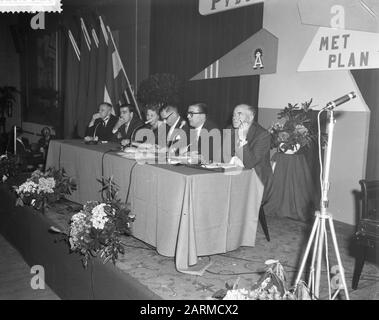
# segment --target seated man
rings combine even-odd
[[[117,122],[117,117],[111,114],[113,108],[111,104],[106,102],[102,102],[99,106],[99,112],[94,114],[86,130],[85,137],[85,141],[98,141],[96,140],[105,141],[110,141],[114,139],[114,134],[111,132]]]
[[[9,134],[8,145],[6,151],[10,153],[16,154],[16,163],[21,166],[21,170],[31,170],[35,169],[39,165],[43,165],[44,160],[43,158],[43,154],[37,151],[36,152],[32,151],[29,143],[28,139],[22,136],[23,132],[22,128],[18,127],[16,129],[16,152],[14,149],[15,145],[14,134],[14,129]]]
[[[221,160],[221,133],[216,124],[208,118],[208,106],[204,103],[196,103],[188,106],[187,116],[190,127],[190,143],[189,148],[190,152],[198,152],[201,156],[204,162],[213,162],[211,161],[220,162]]]
[[[50,141],[53,137],[51,134],[51,131],[49,127],[45,127],[41,130],[41,134],[42,136],[38,141],[39,152],[43,153],[44,160],[45,159],[47,154]]]
[[[170,148],[173,144],[177,144],[180,139],[185,139],[184,146],[188,144],[185,136],[180,135],[179,129],[182,129],[186,134],[189,134],[189,127],[185,119],[180,116],[177,107],[172,105],[168,105],[161,110],[160,114],[163,121],[169,126],[169,130],[167,134],[167,147]]]
[[[112,133],[116,135],[116,139],[120,142],[122,146],[126,146],[130,144],[135,135],[135,131],[140,128],[145,124],[141,120],[136,113],[135,107],[131,104],[124,104],[120,106],[120,116],[118,121],[113,128]]]
[[[270,162],[270,152],[271,136],[269,132],[262,127],[254,120],[257,113],[257,107],[253,107],[245,104],[240,104],[235,107],[233,114],[233,127],[239,129],[233,131],[237,133],[237,144],[232,149],[234,159],[232,158],[235,162],[242,162],[244,167],[249,169],[254,168],[258,176],[261,180],[264,186],[264,194],[262,199],[262,203],[266,202],[271,192],[272,182],[273,177],[272,168]]]

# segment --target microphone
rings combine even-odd
[[[340,105],[347,102],[352,99],[356,98],[356,96],[355,92],[351,92],[335,100],[328,103],[327,104],[324,108],[324,109],[331,110]]]
[[[144,122],[135,128],[133,130],[130,137],[130,141],[129,145],[131,145],[133,140],[134,140],[134,136],[137,130],[138,130],[145,126],[145,124],[147,124],[151,122],[152,121],[148,121]]]
[[[181,124],[179,128],[180,129],[182,129],[185,124],[186,124],[185,120],[182,120]]]

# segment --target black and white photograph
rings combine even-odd
[[[162,319],[188,317],[241,317],[251,313],[251,306],[239,300],[379,300],[379,0],[17,0],[0,0],[0,300],[139,300],[128,307],[135,319]]]

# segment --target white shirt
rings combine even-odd
[[[204,122],[202,125],[195,129],[197,134],[197,141],[198,141],[201,134],[201,130],[204,124]]]
[[[110,117],[106,117],[104,120],[103,118],[104,126],[106,126],[108,121],[109,121]]]
[[[170,139],[174,131],[174,130],[180,119],[180,118],[179,116],[175,123],[171,126],[167,136],[167,141],[170,141]]]

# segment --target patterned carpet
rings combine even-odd
[[[256,243],[256,247],[242,247],[228,253],[202,257],[203,263],[211,260],[212,264],[202,276],[187,275],[177,272],[175,268],[174,258],[161,256],[150,246],[132,237],[126,237],[124,241],[126,251],[116,264],[117,267],[137,279],[151,290],[164,299],[211,299],[212,295],[220,289],[224,289],[226,284],[234,284],[238,279],[239,287],[248,287],[257,280],[265,269],[264,262],[269,259],[275,259],[281,262],[287,274],[287,282],[289,286],[293,286],[312,225],[286,218],[281,218],[268,216],[267,221],[271,238],[270,243],[266,240],[260,226],[258,227]],[[352,227],[335,221],[335,226],[342,262],[346,272],[346,276],[350,299],[355,300],[379,300],[379,267],[366,261],[357,290],[353,291],[350,286],[354,267],[354,258],[350,244],[350,239],[354,232]],[[61,227],[66,229],[72,212],[80,209],[79,205],[66,202],[58,205],[52,210],[47,211],[47,215]],[[323,271],[320,285],[320,299],[326,299],[328,294],[326,273]],[[330,232],[328,236],[330,267],[337,264],[331,240]],[[339,298],[344,299],[344,293]],[[323,270],[327,268],[323,265]]]

